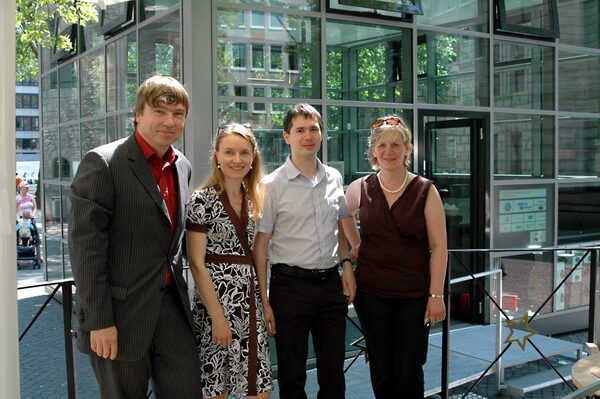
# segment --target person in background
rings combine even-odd
[[[255,258],[268,329],[275,335],[278,364],[278,381],[280,397],[284,399],[305,398],[306,367],[309,332],[312,336],[316,360],[319,385],[318,398],[339,399],[345,398],[345,380],[343,371],[347,307],[354,297],[355,283],[351,260],[347,256],[347,241],[339,224],[347,215],[341,175],[336,169],[323,165],[317,157],[321,145],[323,124],[320,113],[309,104],[297,104],[287,112],[283,124],[283,137],[292,152],[284,164],[265,178],[265,206],[257,227],[258,231],[255,244]],[[268,300],[265,294],[267,271],[267,251],[271,270],[270,291]],[[340,266],[344,269],[341,278],[339,272]]]
[[[261,182],[263,175],[261,158],[257,142],[249,125],[233,123],[219,127],[214,143],[210,164],[210,176],[203,185],[192,193],[188,206],[187,231],[187,254],[197,291],[193,299],[192,307],[199,344],[199,352],[203,370],[202,381],[204,398],[224,398],[228,396],[265,399],[269,397],[272,386],[271,364],[261,296],[257,278],[254,266],[252,247],[255,236],[255,222],[262,212],[263,190]]]
[[[357,292],[354,304],[366,340],[372,386],[376,398],[424,398],[423,366],[427,356],[429,328],[445,318],[444,289],[447,255],[445,216],[440,196],[431,181],[407,171],[412,149],[410,130],[399,116],[391,115],[378,119],[373,123],[368,148],[368,155],[375,173],[351,182],[346,193],[349,215],[343,222],[346,234],[352,246],[351,255],[359,257],[356,270]],[[354,218],[359,211],[360,237]]]
[[[20,193],[16,195],[16,213],[17,221],[21,218],[25,210],[29,211],[31,218],[34,219],[37,211],[37,205],[35,199],[33,195],[29,194],[29,183],[23,179],[19,184],[18,188]]]
[[[182,137],[190,99],[183,86],[174,77],[152,76],[138,87],[134,123],[135,133],[129,137],[95,148],[84,155],[70,189],[69,244],[72,269],[77,290],[78,348],[88,354],[99,385],[102,398],[123,398],[146,399],[149,381],[157,398],[197,399],[202,397],[200,378],[201,372],[186,281],[183,276],[182,243],[191,170],[191,165],[184,155],[171,145]]]

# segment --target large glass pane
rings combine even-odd
[[[43,126],[47,126],[53,124],[58,123],[59,117],[58,85],[58,76],[56,72],[52,72],[41,79],[42,91],[42,106]]]
[[[496,107],[543,109],[554,109],[554,52],[552,48],[539,46],[525,45],[513,42],[496,41],[494,47],[494,97]]]
[[[416,22],[419,24],[430,25],[483,32],[488,32],[488,0],[482,0],[444,1],[436,0],[421,0],[423,11],[423,15],[416,15]]]
[[[58,128],[42,129],[43,143],[42,147],[43,171],[44,175],[43,177],[45,181],[54,180],[60,180],[59,142]]]
[[[565,184],[563,183],[559,184],[558,205],[558,244],[575,243],[600,239],[600,203],[600,183],[576,183],[570,182]]]
[[[536,115],[496,113],[495,117],[494,132],[494,179],[532,178],[550,178],[554,176],[554,118]]]
[[[343,177],[344,184],[349,184],[352,180],[373,172],[369,159],[367,148],[371,125],[374,120],[381,116],[392,114],[400,115],[410,125],[412,118],[412,111],[399,109],[391,109],[367,107],[363,108],[351,107],[329,106],[327,110],[327,117],[325,121],[327,148],[327,164],[339,170]]]
[[[60,128],[61,143],[60,162],[60,180],[65,181],[70,181],[74,175],[81,159],[79,125],[75,124]]]
[[[104,48],[99,49],[86,55],[80,59],[81,73],[81,117],[94,116],[105,112],[106,108],[105,64],[104,53]]]
[[[62,218],[63,242],[63,271],[64,275],[62,278],[72,277],[69,248],[68,247],[68,231],[70,208],[71,204],[69,199],[70,187],[61,187]]]
[[[550,295],[555,287],[553,273],[553,253],[537,253],[518,256],[504,257],[501,259],[503,287],[503,302],[509,301],[516,306],[504,306],[509,308],[511,316],[515,319],[521,318],[524,314],[533,315]],[[544,314],[553,311],[553,301],[549,300],[539,313]],[[557,298],[556,294],[553,299]]]
[[[584,178],[588,177],[597,178],[600,176],[600,119],[589,119],[565,117],[559,119],[559,159],[558,163],[559,171],[559,177],[577,177]]]
[[[109,112],[122,109],[134,107],[136,96],[138,66],[137,68],[138,55],[135,31],[106,46],[107,68],[107,84],[108,92],[107,107]]]
[[[64,122],[79,119],[80,112],[79,91],[79,84],[77,62],[73,62],[59,69],[59,91],[60,113],[60,122]]]
[[[45,221],[44,226],[45,229],[44,234],[44,250],[46,262],[46,266],[48,275],[48,280],[53,280],[62,278],[62,246],[61,211],[61,186],[53,184],[44,184],[44,217]]]
[[[181,76],[181,28],[179,18],[179,12],[173,12],[147,26],[139,30],[139,54],[140,78],[142,81],[155,74],[171,76],[179,80]]]
[[[81,123],[81,153],[84,154],[88,151],[96,147],[107,143],[105,120],[101,119],[99,120]]]
[[[281,7],[288,9],[295,9],[309,11],[320,11],[320,0],[224,0],[220,3],[247,4],[258,4],[262,6],[266,6]]]
[[[278,97],[293,98],[320,98],[320,33],[319,20],[314,18],[295,16],[279,13],[277,19],[285,29],[271,29],[267,26],[250,28],[250,23],[239,23],[243,21],[251,21],[250,10],[241,10],[219,9],[217,15],[218,92],[224,96],[237,96],[236,88],[256,85],[267,86],[275,90]],[[272,68],[265,68],[265,55],[270,55]],[[264,42],[268,39],[269,45]]]
[[[559,72],[558,76],[559,104],[560,111],[589,112],[597,113],[600,112],[600,97],[598,94],[600,91],[600,57],[597,55],[563,51],[559,51]]]
[[[96,21],[91,20],[86,23],[86,26],[79,32],[83,32],[83,36],[84,37],[80,38],[81,46],[80,52],[83,53],[83,52],[101,44],[104,42],[104,35],[100,33],[100,20],[101,10],[97,3],[94,7],[96,12],[97,17]]]
[[[489,55],[488,42],[480,38],[443,34],[419,32],[417,55],[418,101],[427,103],[472,106],[489,106],[489,73],[488,60]]]
[[[596,0],[558,0],[560,33],[560,42],[562,43],[585,47],[596,48],[600,48],[600,34],[598,21],[600,18],[600,3]]]
[[[388,102],[412,102],[412,75],[413,71],[411,30],[381,25],[365,24],[328,20],[327,25],[327,76],[328,98],[350,100]]]

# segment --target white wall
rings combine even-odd
[[[17,289],[15,226],[14,220],[15,208],[15,197],[16,193],[14,176],[15,172],[15,24],[15,0],[2,1],[2,11],[0,15],[0,41],[3,47],[3,59],[0,63],[0,266],[2,273],[0,280],[0,398],[20,398],[19,367],[18,322],[17,313]]]

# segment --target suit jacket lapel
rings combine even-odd
[[[128,156],[131,162],[130,165],[133,172],[144,187],[157,206],[161,209],[167,220],[170,220],[169,213],[165,202],[160,192],[160,189],[153,176],[149,166],[144,156],[135,139],[133,134],[126,142]]]

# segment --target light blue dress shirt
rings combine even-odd
[[[257,225],[257,231],[271,234],[268,253],[270,264],[283,263],[308,269],[324,269],[333,267],[339,262],[338,253],[338,220],[348,217],[348,212],[343,189],[341,174],[334,168],[323,165],[317,158],[318,168],[314,181],[301,174],[288,156],[286,163],[262,179],[265,184],[265,200],[262,216]]]

